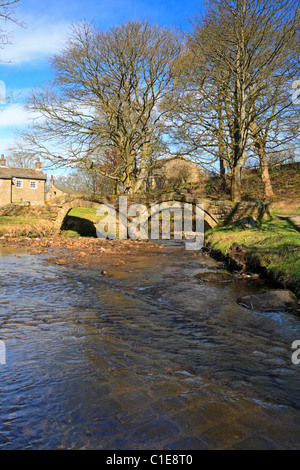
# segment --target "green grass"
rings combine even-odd
[[[230,254],[230,248],[234,242],[244,246],[247,251],[259,259],[261,266],[265,267],[277,276],[296,282],[300,283],[300,234],[296,229],[295,225],[290,221],[274,217],[265,221],[258,227],[253,229],[245,230],[235,227],[218,227],[206,233],[206,240],[214,250],[219,250],[225,254]]]
[[[76,238],[80,237],[80,235],[77,231],[69,230],[65,230],[63,231],[62,232],[62,236],[66,238]]]
[[[95,223],[100,221],[102,217],[98,217],[96,214],[96,208],[87,208],[79,207],[73,209],[69,212],[68,216],[72,217],[76,217],[86,219],[91,221]]]
[[[287,206],[288,207],[283,207],[282,209],[278,208],[271,209],[271,214],[274,215],[296,215],[300,214],[300,207],[295,208]]]
[[[36,218],[24,218],[16,216],[0,216],[0,228],[4,226],[11,225],[19,225],[32,224],[36,224],[38,223],[40,219]]]
[[[7,235],[13,237],[31,237],[33,238],[43,236],[51,236],[53,233],[53,229],[52,224],[50,221],[39,218],[26,218],[19,216],[0,216],[0,236]]]

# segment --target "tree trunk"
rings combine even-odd
[[[260,147],[259,152],[260,163],[261,175],[262,180],[264,189],[264,198],[265,200],[269,200],[273,198],[274,194],[270,178],[268,165],[264,148]]]
[[[231,187],[231,199],[233,202],[237,202],[241,201],[241,173],[242,167],[240,166],[236,166],[232,168]]]
[[[125,163],[126,161],[126,166],[124,170],[124,192],[127,194],[133,194],[133,183],[134,185],[133,176],[133,169],[132,169],[134,161],[134,157],[132,155],[129,151],[128,147],[124,150],[123,156]]]
[[[219,154],[220,172],[221,186],[222,190],[226,191],[226,171],[224,155],[224,127],[223,112],[223,108],[222,93],[219,93],[218,115],[219,129],[218,136]]]
[[[147,177],[148,173],[146,169],[142,169],[138,178],[134,185],[134,193],[136,193],[142,189],[144,193],[145,191],[146,193],[146,185]]]
[[[115,197],[118,193],[118,180],[114,180],[116,181],[113,181],[113,195],[115,195]]]
[[[133,183],[131,179],[130,174],[126,173],[126,177],[124,183],[124,190],[125,194],[131,194],[133,193],[133,189],[132,185]]]
[[[226,174],[225,159],[221,157],[220,158],[220,170],[221,186],[224,191],[226,190]]]

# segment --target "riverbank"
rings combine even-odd
[[[300,295],[300,236],[299,229],[290,217],[284,217],[274,216],[264,220],[257,228],[246,229],[230,226],[218,227],[206,233],[206,248],[213,257],[220,259],[225,262],[228,268],[239,270],[243,272],[248,271],[257,273],[263,278],[273,282],[279,287],[291,290],[299,299]]]
[[[109,240],[84,237],[68,238],[61,236],[54,236],[50,238],[44,237],[38,238],[18,237],[0,237],[0,242],[1,246],[12,246],[23,249],[32,254],[43,255],[46,261],[53,264],[68,266],[72,268],[89,267],[100,267],[105,270],[122,266],[126,266],[131,260],[139,256],[148,254],[159,255],[162,251],[164,247],[157,244],[155,245],[150,242],[129,240]],[[104,271],[104,274],[109,273]]]

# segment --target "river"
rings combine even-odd
[[[175,243],[165,246],[158,255],[154,253],[138,256],[121,269],[114,268],[110,276],[101,276],[101,267],[73,269],[48,263],[43,257],[10,247],[0,248],[0,339],[6,344],[6,365],[0,365],[0,449],[125,449],[129,450],[152,449],[182,450],[203,449],[300,449],[300,365],[292,364],[292,342],[300,338],[300,313],[264,312],[246,309],[235,302],[239,294],[257,292],[267,287],[260,281],[242,280],[216,284],[202,283],[193,275],[217,264],[214,260],[197,252],[188,252]]]

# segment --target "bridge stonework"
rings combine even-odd
[[[187,203],[195,205],[200,204],[204,204],[204,215],[206,223],[212,228],[216,225],[221,223],[225,224],[229,224],[241,218],[251,216],[257,219],[263,216],[267,206],[261,202],[250,202],[244,201],[234,203],[230,201],[220,201],[198,198],[177,194],[166,194],[155,199],[141,195],[131,196],[127,197],[128,206],[138,203],[143,204],[150,208],[151,205],[166,202],[176,202]],[[95,197],[84,195],[73,195],[60,198],[50,204],[56,207],[57,213],[57,217],[54,223],[55,228],[59,231],[70,210],[77,207],[85,207],[98,208],[100,204],[106,204],[114,207],[118,212],[119,204],[119,196],[107,196]]]

